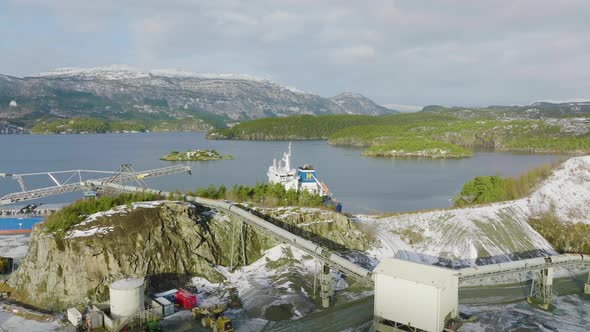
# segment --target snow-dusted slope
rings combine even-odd
[[[270,82],[270,80],[243,74],[228,74],[198,73],[185,71],[177,69],[159,69],[144,71],[125,65],[113,65],[109,66],[89,68],[69,67],[55,69],[47,72],[40,73],[37,77],[77,77],[89,79],[117,80],[126,79],[144,78],[152,76],[175,77],[188,77],[210,79],[220,79],[247,80],[261,82],[265,81]]]
[[[90,68],[64,68],[42,73],[37,76],[21,78],[0,75],[0,99],[15,100],[19,105],[18,111],[21,116],[34,112],[52,112],[63,117],[93,116],[106,117],[126,117],[122,114],[137,116],[137,113],[167,115],[177,118],[182,118],[195,112],[206,112],[219,115],[224,115],[236,120],[274,116],[285,116],[299,114],[374,114],[376,109],[388,110],[363,97],[362,104],[340,104],[326,98],[290,87],[283,86],[268,79],[240,74],[223,74],[195,73],[178,70],[139,70],[126,65]],[[0,105],[0,118],[9,112],[8,105]]]
[[[557,218],[563,222],[580,222],[590,224],[590,156],[583,156],[569,159],[546,180],[540,186],[527,200],[531,216],[537,216],[542,213],[553,210]]]
[[[383,217],[360,215],[356,218],[357,222],[374,235],[381,242],[369,253],[379,260],[385,257],[396,257],[414,261],[455,266],[476,265],[555,253],[551,245],[528,224],[528,220],[546,213],[553,213],[563,222],[577,222],[590,223],[590,156],[571,158],[562,165],[527,198],[511,201],[467,208],[440,210]]]
[[[335,96],[328,99],[337,104],[347,111],[347,113],[352,114],[361,114],[380,115],[385,114],[398,113],[398,111],[389,109],[383,106],[378,105],[371,100],[360,94],[353,93],[349,92],[345,92]]]

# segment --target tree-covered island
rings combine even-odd
[[[221,160],[230,160],[234,158],[230,155],[223,155],[219,154],[216,150],[204,150],[198,149],[196,150],[190,150],[185,152],[173,151],[167,155],[160,158],[161,160],[172,161],[198,161]]]

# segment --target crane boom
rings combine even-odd
[[[112,182],[121,183],[133,181],[143,182],[143,179],[167,175],[182,173],[191,173],[190,167],[186,166],[170,166],[161,168],[154,169],[136,172],[112,172],[98,171],[78,170],[55,172],[19,174],[0,173],[4,178],[13,178],[17,180],[22,190],[21,192],[13,193],[0,197],[0,205],[5,205],[12,204],[24,201],[33,200],[50,196],[89,189],[85,181],[82,180],[82,172],[116,174],[116,176],[94,179],[91,180],[102,182]],[[56,186],[35,189],[29,190],[25,187],[23,178],[32,175],[47,175]],[[71,183],[60,183],[53,175],[63,173],[71,173],[70,180],[74,175],[78,175],[79,182]],[[127,164],[125,169],[131,169]]]

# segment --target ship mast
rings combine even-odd
[[[290,164],[291,150],[291,142],[289,142],[288,151],[289,152],[284,153],[284,157],[283,159],[285,163],[285,168],[286,170],[290,170],[291,168]]]

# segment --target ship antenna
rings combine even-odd
[[[288,151],[289,152],[285,154],[285,166],[286,170],[290,170],[291,169],[290,165],[291,149],[291,142],[289,142]]]

